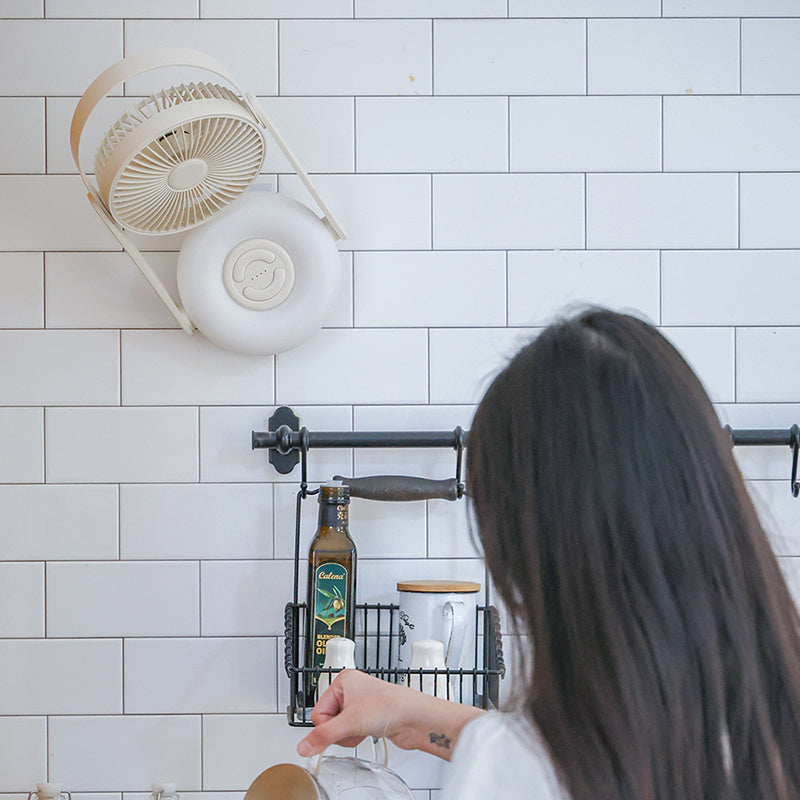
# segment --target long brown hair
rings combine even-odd
[[[731,453],[730,443],[701,384],[678,352],[654,327],[634,317],[593,308],[547,328],[498,374],[475,413],[467,449],[468,488],[487,562],[499,592],[534,647],[522,708],[541,734],[562,781],[574,800],[796,800],[800,795],[800,620]]]

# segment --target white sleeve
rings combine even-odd
[[[506,800],[559,800],[562,796],[554,770],[546,753],[533,734],[526,736],[522,726],[501,712],[488,712],[468,723],[461,732],[449,767],[440,800],[490,800],[497,797]]]

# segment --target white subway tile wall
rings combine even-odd
[[[786,428],[800,421],[800,379],[793,365],[800,342],[800,225],[800,0],[0,0],[0,545],[0,799],[21,800],[43,779],[61,783],[78,800],[145,800],[153,782],[175,781],[185,800],[237,800],[268,764],[291,760],[302,732],[286,724],[288,685],[283,668],[283,606],[291,599],[298,470],[281,476],[249,442],[279,404],[291,405],[309,430],[468,430],[476,402],[504,361],[566,307],[595,303],[632,311],[660,325],[706,383],[722,422],[743,428]],[[259,99],[344,226],[342,299],[320,333],[293,351],[259,359],[228,353],[182,331],[90,208],[68,146],[70,120],[78,98],[97,75],[125,54],[163,45],[194,47],[217,57]],[[351,525],[360,551],[360,600],[390,602],[397,578],[452,577],[485,581],[464,503],[434,501],[387,505],[354,500]],[[800,597],[800,506],[789,493],[790,452],[758,446],[735,451],[796,596]],[[437,479],[453,476],[452,450],[331,450],[310,452],[307,476],[312,485],[338,474],[418,474]],[[111,123],[136,100],[172,83],[208,78],[208,72],[170,68],[139,76],[112,90],[87,125],[80,158],[90,174],[95,146]],[[436,798],[447,769],[431,757],[392,752],[392,763],[421,800]],[[317,208],[286,158],[269,138],[261,182]],[[134,237],[174,295],[179,236]],[[302,506],[301,556],[317,523],[314,501]]]

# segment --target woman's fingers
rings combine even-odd
[[[361,732],[358,716],[343,712],[324,723],[315,725],[314,729],[297,745],[297,752],[302,756],[315,755],[322,752],[334,743],[347,747],[356,747],[365,737]]]

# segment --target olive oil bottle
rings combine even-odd
[[[349,487],[339,482],[331,482],[320,487],[318,529],[309,547],[308,572],[306,666],[315,669],[324,666],[326,641],[334,636],[354,639],[355,609],[356,547],[349,534]],[[314,705],[317,676],[313,672],[306,684],[306,705]]]

